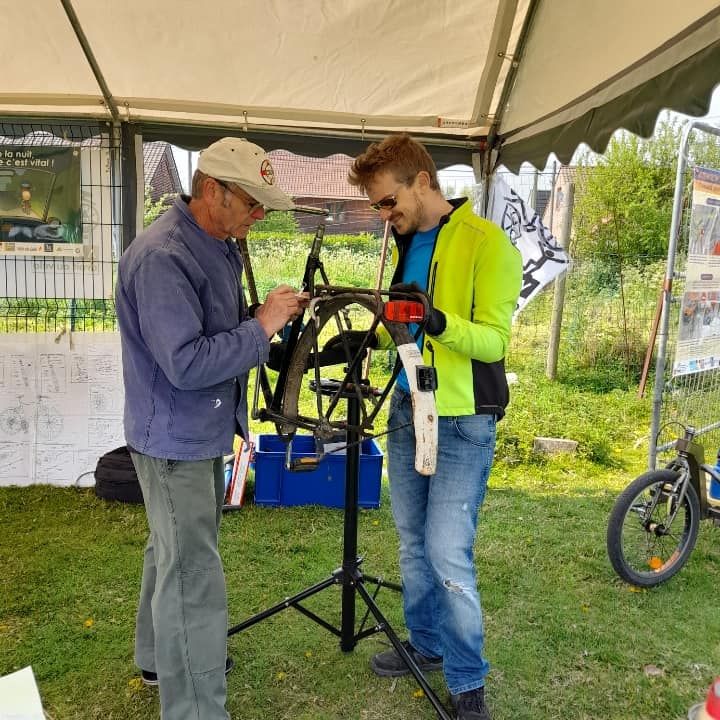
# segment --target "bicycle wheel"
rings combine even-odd
[[[633,480],[617,499],[609,517],[607,532],[607,549],[610,561],[617,574],[627,583],[640,587],[653,587],[669,579],[681,569],[688,559],[696,542],[700,523],[700,507],[697,493],[690,482],[684,483],[678,482],[681,472],[670,470],[656,470],[645,473]],[[684,485],[686,489],[684,498],[678,507],[678,489]]]
[[[357,399],[360,411],[360,423],[356,430],[362,438],[374,435],[374,424],[383,403],[391,391],[397,375],[376,352],[368,368],[364,359],[378,325],[384,326],[395,344],[402,364],[407,372],[413,406],[416,441],[416,470],[427,475],[434,473],[437,449],[437,418],[433,393],[417,389],[416,367],[424,365],[419,350],[406,324],[385,320],[382,315],[383,302],[376,293],[357,291],[324,296],[317,300],[311,317],[300,335],[289,364],[281,411],[284,420],[279,423],[279,432],[291,434],[298,428],[310,429],[317,438],[327,440],[347,429],[344,404],[339,401],[349,393]],[[369,330],[366,340],[355,354],[346,346],[343,361],[335,368],[318,368],[312,361],[322,346],[331,336],[347,331],[353,327]],[[331,371],[335,373],[335,379],[320,377]]]

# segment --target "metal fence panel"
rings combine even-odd
[[[116,329],[112,296],[116,264],[119,252],[121,187],[119,175],[119,149],[109,126],[78,123],[34,123],[0,122],[0,332],[37,332],[62,330],[103,331]]]

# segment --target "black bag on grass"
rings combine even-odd
[[[95,494],[100,498],[130,503],[143,504],[143,498],[136,472],[127,446],[121,446],[101,456],[96,466],[95,473]]]

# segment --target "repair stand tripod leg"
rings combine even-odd
[[[235,634],[290,607],[294,608],[335,635],[339,636],[341,649],[346,652],[352,651],[358,640],[378,632],[384,632],[395,649],[403,659],[441,720],[452,720],[450,715],[426,680],[416,663],[408,653],[390,624],[365,586],[366,580],[375,583],[379,588],[384,586],[401,592],[401,586],[372,577],[364,578],[360,568],[362,558],[357,557],[357,531],[360,460],[360,439],[356,431],[349,428],[358,428],[360,421],[359,402],[351,390],[347,395],[348,407],[348,421],[344,518],[343,557],[342,567],[338,568],[327,578],[228,629],[228,636]],[[340,630],[301,605],[302,601],[335,584],[342,584],[341,623]],[[355,605],[356,593],[360,596],[375,619],[375,625],[355,633]]]

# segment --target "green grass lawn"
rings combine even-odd
[[[639,400],[627,368],[608,357],[589,366],[562,348],[559,377],[553,383],[543,377],[547,320],[536,310],[526,313],[508,357],[508,370],[518,374],[507,416],[499,425],[496,460],[480,522],[476,550],[479,583],[485,615],[486,652],[492,666],[486,690],[494,720],[685,720],[689,707],[702,699],[720,668],[720,530],[705,522],[688,565],[667,584],[645,592],[636,592],[616,578],[605,553],[606,522],[615,497],[630,480],[645,469],[651,400]],[[48,716],[54,720],[148,720],[159,716],[157,691],[143,686],[133,662],[134,620],[147,527],[143,508],[98,500],[91,491],[38,486],[0,489],[0,676],[32,664]],[[228,646],[237,664],[228,679],[228,708],[234,720],[431,720],[436,714],[411,677],[392,681],[371,674],[368,657],[386,647],[382,632],[360,641],[352,652],[341,652],[337,637],[292,608],[230,637]],[[225,516],[219,541],[227,576],[230,622],[234,625],[329,576],[342,560],[343,511],[319,507],[273,508],[248,505]],[[380,509],[359,512],[358,548],[367,574],[398,582],[397,548],[387,488],[383,483]],[[306,606],[338,627],[342,592],[333,586],[308,599]],[[538,457],[531,451],[536,435],[577,439],[578,452],[570,456]],[[296,277],[302,254],[274,266],[270,254],[257,281],[263,287]],[[383,587],[376,601],[400,635],[404,636],[400,595]],[[355,257],[361,285],[371,283],[377,267],[373,254]],[[427,678],[443,700],[446,696],[440,673]],[[253,425],[254,432],[273,433],[272,425]],[[357,620],[365,607],[358,598]]]
[[[503,422],[498,454],[480,524],[476,552],[485,617],[488,656],[492,664],[487,690],[495,720],[575,720],[682,719],[720,671],[720,617],[718,610],[720,530],[705,522],[689,564],[668,584],[646,592],[634,592],[614,575],[605,553],[606,520],[615,495],[643,465],[642,447],[623,457],[617,436],[630,437],[635,404],[630,393],[611,395],[600,418],[587,398],[587,421],[577,428],[583,449],[577,456],[542,459],[524,456],[523,384],[514,391],[518,412]],[[91,491],[38,486],[0,489],[3,579],[0,588],[0,675],[32,664],[46,709],[52,719],[140,720],[159,716],[157,692],[140,684],[133,662],[133,627],[146,525],[142,508],[98,500]],[[291,608],[231,637],[228,644],[237,664],[228,681],[228,708],[234,719],[436,718],[428,699],[419,697],[414,679],[386,680],[372,675],[367,659],[387,642],[383,633],[361,640],[353,652],[341,652],[337,637]],[[220,548],[226,568],[231,624],[235,624],[322,579],[339,566],[342,556],[343,511],[318,507],[274,508],[249,505],[224,517]],[[397,582],[397,544],[385,485],[380,509],[360,511],[358,542],[365,572]],[[340,616],[340,588],[332,587],[309,599],[305,605],[337,626]],[[376,600],[395,628],[403,635],[400,595],[384,587]],[[611,447],[600,462],[597,439],[606,423]],[[442,699],[446,698],[440,674],[428,678]],[[547,402],[548,387],[531,393],[536,402]],[[564,388],[567,405],[577,407],[577,397]],[[360,621],[365,606],[358,598],[357,617]],[[622,431],[612,419],[624,417]]]

